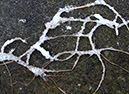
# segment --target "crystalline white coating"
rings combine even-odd
[[[21,38],[17,37],[16,38],[9,40],[7,40],[1,48],[1,52],[3,53],[6,46],[17,40],[21,40],[22,42],[27,43],[26,41]]]
[[[49,51],[47,51],[42,47],[38,46],[40,45],[35,44],[34,46],[33,44],[33,48],[34,48],[39,51],[40,51],[43,56],[47,59],[51,59],[51,57],[49,53]]]
[[[71,30],[73,28],[70,26],[66,26],[67,31],[68,30]]]
[[[67,6],[64,8],[60,8],[56,14],[54,16],[50,22],[48,22],[45,24],[46,28],[43,32],[38,41],[29,48],[25,53],[18,57],[13,55],[13,53],[15,49],[12,49],[9,53],[5,53],[4,50],[6,46],[17,40],[20,40],[25,43],[27,42],[21,38],[16,38],[9,40],[7,40],[1,48],[0,57],[0,62],[9,61],[14,61],[21,65],[25,67],[37,76],[39,76],[45,80],[47,75],[46,73],[53,72],[59,72],[61,71],[49,70],[33,66],[32,67],[29,63],[29,60],[35,49],[39,51],[46,59],[50,59],[51,62],[56,61],[65,61],[71,59],[74,55],[78,55],[78,56],[74,64],[72,69],[75,67],[79,60],[80,56],[89,54],[87,55],[93,56],[91,55],[96,55],[101,63],[103,70],[102,76],[99,84],[95,92],[99,89],[104,79],[105,71],[105,66],[103,61],[102,60],[100,55],[102,51],[108,50],[115,51],[117,50],[113,48],[111,48],[113,47],[96,49],[95,44],[93,41],[93,37],[94,33],[99,26],[104,25],[115,30],[116,31],[116,35],[119,35],[119,30],[117,29],[125,25],[129,31],[128,22],[129,24],[129,20],[127,21],[112,7],[103,0],[97,0],[94,2],[83,6],[75,7],[71,6]],[[66,22],[71,22],[71,21],[75,22],[78,21],[83,23],[80,30],[75,34],[67,35],[61,35],[60,37],[68,37],[66,36],[77,37],[75,49],[71,51],[63,51],[59,53],[58,53],[52,57],[49,52],[51,51],[48,51],[39,45],[46,43],[45,42],[45,41],[58,38],[59,36],[53,37],[48,37],[47,34],[48,33],[50,29],[54,29],[62,24]],[[114,21],[106,19],[102,16],[99,14],[94,14],[89,16],[84,19],[80,18],[68,17],[70,18],[61,17],[61,14],[64,12],[68,12],[77,9],[79,9],[87,7],[93,6],[96,5],[102,5],[107,7],[111,10],[112,10],[115,15]],[[91,50],[89,50],[79,51],[78,46],[79,48],[80,38],[83,37],[88,38],[89,42],[90,42]],[[95,22],[96,24],[91,30],[88,34],[83,34],[85,31],[85,24],[89,22]],[[66,54],[71,54],[64,59],[59,59],[60,56]],[[117,23],[118,16],[122,21],[122,23],[121,24]],[[26,62],[22,61],[22,59],[21,58],[25,56],[27,56]],[[97,18],[97,20],[93,20],[89,18],[92,16],[93,16]],[[70,26],[66,26],[66,30],[67,28],[69,31],[73,28]],[[19,22],[21,22],[25,23],[27,21],[23,19],[20,19]],[[119,52],[122,52],[128,54],[128,52],[120,51],[119,49]],[[92,88],[90,85],[89,90],[93,89]],[[78,86],[81,86],[81,84],[78,84]]]
[[[7,60],[11,60],[15,61],[19,60],[12,54],[2,53],[0,51],[0,62]]]
[[[53,19],[49,22],[45,23],[46,28],[49,27],[51,28],[49,29],[53,29],[65,22],[69,20],[68,18],[61,17],[61,14],[64,12],[68,12],[73,10],[75,8],[72,6],[67,6],[64,8],[60,8],[56,14],[54,15]]]
[[[40,68],[31,66],[26,67],[37,76],[42,74],[43,73],[45,72]]]
[[[4,75],[6,72],[7,71],[3,71]]]
[[[14,49],[12,49],[8,52],[11,54],[16,50]]]
[[[82,86],[80,85],[82,84],[78,84],[78,87]]]
[[[37,76],[41,76],[41,74],[44,74],[45,75],[44,71],[45,72],[55,72],[55,70],[47,70],[36,67],[32,66],[27,64],[18,57],[17,57],[12,54],[2,53],[0,51],[0,62],[7,60],[11,61],[9,60],[14,61],[23,66],[27,68],[33,73]]]
[[[115,21],[111,21],[104,18],[99,14],[95,14],[92,16],[94,16],[98,19],[100,20],[95,21],[99,24],[102,24],[107,26],[111,28],[114,28],[115,29],[116,33],[117,36],[119,34],[118,27],[120,24]],[[114,27],[114,26],[115,26],[116,27]]]
[[[97,0],[93,3],[97,4],[101,4],[105,5],[106,4],[104,0]]]
[[[19,90],[22,90],[22,87],[20,87]]]
[[[19,19],[18,22],[21,22],[26,23],[26,19]]]
[[[111,28],[113,28],[114,23],[115,24],[117,24],[112,21],[105,19],[99,14],[94,14],[94,16],[98,19],[100,20],[95,21],[99,24],[101,24],[106,25]]]
[[[92,88],[92,86],[90,86],[89,89],[90,91]]]
[[[67,13],[73,10],[75,6],[69,5],[65,6],[64,8],[60,8],[59,11],[63,12],[61,11],[66,12],[67,12]]]

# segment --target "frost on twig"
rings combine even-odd
[[[46,81],[47,74],[46,73],[54,72],[58,72],[71,71],[75,68],[79,60],[82,55],[90,55],[90,57],[94,55],[96,55],[98,58],[103,68],[101,79],[94,93],[95,94],[99,89],[104,79],[106,69],[104,63],[102,59],[103,56],[101,54],[102,51],[110,50],[111,51],[116,51],[124,53],[129,55],[129,53],[121,50],[116,49],[112,47],[111,47],[96,49],[96,46],[94,42],[93,41],[93,35],[96,31],[97,28],[103,25],[104,25],[115,30],[117,36],[119,35],[119,31],[118,29],[124,25],[126,26],[128,30],[129,30],[129,29],[128,25],[129,21],[127,21],[112,7],[103,0],[96,0],[95,2],[91,3],[81,6],[76,6],[78,7],[72,6],[67,6],[63,8],[60,8],[56,14],[54,16],[50,22],[48,22],[45,24],[46,28],[42,33],[42,34],[39,38],[39,40],[28,49],[28,50],[18,57],[13,54],[14,50],[13,48],[9,53],[5,53],[4,50],[6,46],[17,40],[20,40],[25,43],[27,42],[21,38],[16,38],[9,40],[7,40],[4,44],[1,49],[0,56],[0,62],[9,61],[14,61],[18,63],[16,64],[20,64],[20,65],[25,67],[33,73],[34,73],[35,76],[39,76]],[[73,66],[71,69],[63,70],[50,70],[43,68],[41,68],[30,65],[29,61],[31,56],[35,50],[39,51],[42,55],[46,59],[50,60],[51,63],[55,61],[65,61],[71,59],[74,55],[78,55],[76,60],[75,61]],[[105,18],[102,15],[98,14],[93,14],[82,19],[83,18],[65,17],[61,17],[61,14],[64,12],[68,12],[87,7],[95,6],[96,5],[102,5],[108,7],[115,15],[115,17],[113,21]],[[45,41],[52,40],[56,39],[60,37],[70,37],[68,36],[75,37],[76,37],[76,46],[74,50],[68,51],[64,51],[60,52],[53,56],[50,53],[50,51],[48,51],[43,47],[41,47],[41,44],[45,44]],[[81,22],[83,23],[80,30],[76,33],[74,33],[70,35],[63,35],[52,37],[47,36],[47,32],[48,33],[50,29],[52,30],[58,27],[64,23],[66,23],[67,22]],[[90,50],[86,50],[80,51],[79,48],[80,38],[83,38],[81,37],[88,38],[90,45],[92,49]],[[91,30],[88,34],[84,34],[85,26],[88,22],[93,22],[97,24],[91,29]],[[66,54],[71,54],[64,59],[60,59],[59,57],[63,55]],[[118,23],[117,21],[118,17],[122,20],[122,23]],[[22,57],[26,56],[26,61],[24,61],[23,62]],[[66,94],[61,88],[57,88],[63,93]],[[93,20],[91,19],[91,17],[95,17],[97,19]],[[72,28],[70,26],[66,28],[70,29],[69,30],[69,32]]]

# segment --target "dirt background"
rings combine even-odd
[[[93,0],[0,0],[0,48],[6,40],[17,37],[27,38],[31,37],[27,40],[28,44],[24,44],[19,41],[15,42],[11,45],[6,48],[7,53],[11,48],[16,48],[14,54],[18,56],[25,52],[28,48],[36,42],[40,36],[41,36],[42,32],[45,28],[44,24],[50,21],[59,8],[63,8],[67,5],[71,5],[76,6],[82,5],[95,1]],[[78,64],[75,69],[71,72],[67,72],[55,74],[56,75],[65,75],[65,77],[54,77],[53,79],[57,82],[58,86],[69,94],[92,94],[96,88],[101,78],[102,71],[102,67],[98,59],[95,55],[89,58],[86,56],[82,56]],[[129,73],[127,73],[121,69],[117,67],[112,65],[103,59],[106,67],[106,72],[105,79],[102,84],[102,85],[97,94],[129,94]],[[124,50],[129,52],[129,32],[124,25],[119,29],[120,35],[118,36],[115,35],[115,31],[105,26],[100,26],[96,31],[93,37],[93,41],[95,42],[96,48],[108,47],[112,47]],[[49,80],[49,84],[51,84],[53,91],[50,89],[40,77],[37,77],[30,85],[26,86],[20,83],[16,83],[13,87],[13,93],[16,94],[55,94],[55,92],[58,94],[62,94],[53,84],[51,80]],[[45,42],[46,43],[42,45],[45,49],[49,50],[51,55],[54,55],[59,52],[67,50],[72,50],[75,48],[76,38],[68,37],[70,38],[61,38]],[[73,11],[68,14],[62,14],[62,16],[69,16],[85,18],[85,17],[95,13],[99,13],[104,17],[108,19],[113,20],[115,15],[107,7],[101,6],[96,6],[94,7],[86,8]],[[18,82],[27,83],[33,78],[33,74],[19,65],[12,63],[7,65],[8,66],[12,75],[13,83]],[[59,27],[54,30],[50,30],[47,36],[54,36],[64,34],[71,34],[77,32],[80,30],[82,23],[78,22],[72,22],[70,23],[66,23]],[[106,52],[102,52],[108,59],[129,70],[129,56],[118,52],[104,51]],[[122,16],[124,18],[127,20],[129,19],[129,4],[128,0],[104,0],[109,4],[115,8]],[[10,78],[6,69],[5,66],[0,66],[0,94],[11,94]],[[69,60],[65,62],[54,62],[47,67],[49,69],[70,69],[77,57],[75,56]],[[38,51],[35,51],[31,57],[30,64],[36,66],[41,67],[48,63],[48,60],[45,60]],[[88,39],[82,38],[79,46],[79,50],[87,50],[91,49]],[[86,26],[86,33],[89,32],[94,25],[94,23],[87,23]],[[66,26],[72,25],[72,30],[66,30]],[[26,19],[26,22],[19,22],[19,19]],[[119,19],[118,22],[122,22]],[[32,36],[35,32],[36,34]]]

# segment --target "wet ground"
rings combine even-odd
[[[70,5],[77,6],[86,4],[95,1],[93,0],[0,0],[0,48],[6,40],[17,37],[28,38],[28,44],[24,44],[19,41],[14,43],[6,48],[7,53],[11,48],[17,48],[14,54],[18,56],[25,52],[28,48],[36,42],[41,35],[43,30],[45,29],[44,23],[49,22],[60,7],[65,7],[65,5]],[[71,72],[67,72],[55,74],[56,75],[66,75],[63,77],[54,77],[53,79],[57,82],[58,86],[69,94],[92,94],[96,88],[101,78],[102,71],[102,67],[100,62],[95,55],[89,58],[86,56],[82,56],[77,65],[75,69]],[[14,83],[17,82],[19,83],[13,84],[13,93],[16,94],[56,94],[53,92],[57,92],[57,94],[61,94],[61,92],[53,85],[51,80],[49,80],[49,85],[50,83],[52,87],[52,91],[39,76],[31,84],[27,86],[18,82],[26,83],[27,83],[33,78],[33,74],[21,66],[20,66],[15,63],[10,63],[8,66],[12,75],[12,79]],[[103,59],[106,66],[106,73],[105,78],[100,89],[96,94],[128,94],[129,90],[129,74],[121,69],[109,63]],[[112,47],[123,50],[129,52],[129,32],[124,25],[119,30],[121,35],[117,36],[115,35],[115,31],[105,26],[102,26],[98,28],[93,37],[93,41],[95,42],[96,48],[108,47]],[[76,38],[68,37],[70,38],[61,38],[49,41],[42,45],[46,49],[50,51],[51,55],[54,55],[59,52],[67,50],[72,50],[75,48]],[[108,19],[113,20],[115,15],[107,8],[103,6],[94,6],[96,7],[87,8],[73,11],[68,14],[61,15],[69,17],[69,16],[85,18],[85,17],[95,13],[99,13],[104,17]],[[77,32],[80,30],[82,23],[78,22],[74,22],[70,23],[66,23],[59,27],[54,30],[51,30],[48,34],[48,36],[53,36],[65,34],[71,34]],[[117,52],[105,51],[101,53],[103,54],[110,60],[125,68],[125,69],[129,69],[129,56],[125,54]],[[109,4],[115,8],[122,16],[125,20],[129,20],[129,11],[128,9],[129,5],[128,0],[104,0]],[[5,66],[0,66],[0,94],[10,94],[11,92],[10,82],[10,78],[6,69]],[[55,62],[49,65],[47,68],[52,69],[70,69],[72,66],[77,56],[75,56],[69,60],[65,62]],[[43,58],[39,52],[35,51],[30,61],[32,65],[40,67],[44,66],[48,61]],[[88,39],[82,37],[79,47],[80,50],[87,50],[91,49]],[[85,31],[89,32],[94,25],[94,23],[87,23]],[[66,30],[66,26],[70,25],[72,26],[72,30]]]

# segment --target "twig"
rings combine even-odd
[[[103,55],[101,54],[102,57],[107,61],[113,65],[118,67],[125,71],[125,72],[129,73],[129,70],[127,70],[124,68],[115,63],[112,62]]]

